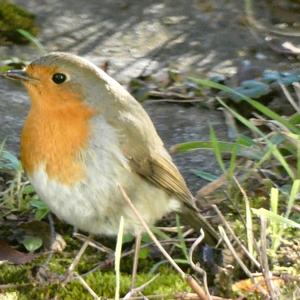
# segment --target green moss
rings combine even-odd
[[[33,35],[36,35],[38,30],[35,24],[35,16],[31,13],[27,11],[23,8],[17,5],[13,4],[6,0],[0,0],[0,44],[14,43],[19,44],[27,43],[29,41],[21,35],[21,34],[17,32],[17,29],[22,29],[28,32]]]
[[[21,287],[8,290],[8,292],[18,292],[18,299],[22,300],[33,299],[51,299],[56,297],[56,299],[93,299],[78,280],[76,280],[64,286],[60,283],[46,284],[43,285],[36,282],[33,278],[30,264],[21,266],[4,265],[0,266],[0,281],[2,284],[9,283],[20,284]],[[163,299],[173,299],[172,295],[178,292],[191,291],[187,285],[175,271],[169,267],[165,266],[160,268],[160,276],[144,290],[144,295],[166,295]],[[99,270],[88,275],[84,278],[91,288],[100,296],[113,298],[115,291],[115,274],[111,271],[103,272]],[[126,294],[130,289],[131,279],[131,275],[127,273],[122,273],[121,282],[121,296]],[[66,263],[55,257],[52,261],[50,266],[54,273],[54,270],[65,271],[61,266]],[[141,285],[152,278],[154,274],[142,273],[138,273],[137,285]],[[38,260],[32,263],[38,266],[37,262],[43,262]],[[33,284],[28,286],[21,286],[29,283]]]
[[[63,237],[67,242],[67,246],[62,253],[55,254],[48,265],[49,271],[45,272],[49,275],[45,280],[44,284],[38,282],[36,274],[39,266],[43,265],[47,258],[47,254],[42,254],[28,264],[18,266],[6,264],[0,265],[0,280],[1,284],[15,284],[16,288],[6,290],[6,292],[18,292],[18,299],[24,300],[31,299],[63,299],[93,299],[78,280],[71,282],[64,286],[55,279],[64,274],[70,264],[83,243],[67,235]],[[147,287],[144,291],[145,295],[161,294],[166,295],[173,295],[178,292],[191,291],[187,285],[175,271],[167,265],[163,265],[159,269],[160,276]],[[115,274],[111,265],[109,270],[98,270],[84,277],[91,288],[100,296],[110,298],[114,298],[115,288]],[[89,246],[85,253],[82,257],[76,271],[80,274],[84,274],[92,269],[101,262],[108,258],[108,256]],[[121,296],[125,295],[130,289],[131,279],[132,257],[127,257],[122,259],[121,270]],[[148,273],[154,263],[152,259],[141,259],[139,266],[140,271],[137,278],[137,285],[141,285],[152,278],[153,274]],[[161,299],[175,299],[171,296],[167,296]],[[105,244],[109,244],[110,240],[107,240]]]

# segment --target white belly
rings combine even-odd
[[[83,153],[83,157],[86,170],[86,177],[72,186],[68,186],[48,177],[45,171],[45,165],[41,164],[38,170],[30,176],[30,181],[43,201],[49,206],[50,210],[60,218],[70,224],[84,231],[95,234],[99,234],[114,235],[118,232],[120,217],[123,216],[125,221],[125,229],[127,232],[136,233],[143,230],[132,210],[128,206],[122,196],[117,185],[121,184],[124,188],[140,213],[149,224],[152,224],[168,212],[179,209],[180,204],[178,200],[172,198],[164,191],[155,187],[155,186],[136,174],[131,172],[126,159],[118,147],[116,142],[117,136],[111,127],[102,122],[97,124],[98,130],[101,134],[98,141],[94,139],[90,147],[94,150],[90,150]],[[106,136],[102,134],[106,132]]]
[[[163,191],[146,182],[141,178],[128,172],[123,172],[118,181],[114,180],[106,174],[93,174],[95,177],[87,179],[70,187],[53,180],[49,179],[42,166],[30,179],[37,192],[41,198],[49,207],[51,211],[61,219],[74,226],[84,231],[95,234],[115,235],[118,231],[120,217],[123,216],[125,220],[125,231],[132,233],[136,233],[143,230],[137,219],[121,195],[117,185],[119,183],[128,191],[129,196],[147,223],[152,224],[168,212],[179,209],[179,201],[171,198]]]

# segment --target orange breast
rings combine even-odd
[[[60,109],[47,108],[47,106],[40,107],[33,104],[25,123],[22,133],[21,140],[21,158],[23,166],[26,172],[33,174],[43,163],[49,178],[55,179],[66,184],[71,184],[76,182],[85,176],[85,171],[82,156],[82,151],[87,146],[89,135],[89,120],[93,114],[90,109],[80,103],[71,103]]]

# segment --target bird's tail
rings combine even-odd
[[[181,215],[184,222],[189,224],[192,228],[193,227],[198,233],[202,227],[205,233],[205,239],[204,237],[205,242],[211,246],[215,246],[218,242],[219,240],[219,236],[217,232],[213,227],[205,218],[196,207],[187,205],[184,205],[184,206],[181,212]]]

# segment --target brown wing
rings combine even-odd
[[[162,155],[153,155],[136,162],[132,157],[130,160],[133,170],[157,186],[166,190],[169,194],[174,196],[186,204],[182,206],[181,215],[189,224],[197,230],[202,227],[206,233],[205,239],[208,244],[215,245],[218,241],[218,234],[214,229],[200,213],[194,204],[193,197],[187,187],[184,180],[176,167],[172,162],[171,159]]]
[[[148,153],[149,157],[143,157],[142,160],[138,160],[134,157],[130,157],[130,164],[133,170],[134,171],[148,180],[159,187],[167,191],[170,195],[174,195],[175,197],[188,204],[191,204],[193,198],[184,180],[176,167],[171,160],[166,154],[157,153]],[[164,148],[162,151],[165,152]]]
[[[153,124],[148,115],[139,103],[132,98],[128,98],[127,104],[123,111],[120,111],[118,116],[110,120],[110,123],[119,131],[119,139],[123,152],[130,162],[130,166],[133,172],[135,172],[159,187],[164,189],[170,194],[187,203],[191,203],[193,198],[184,180],[176,167],[173,163],[154,127]]]

